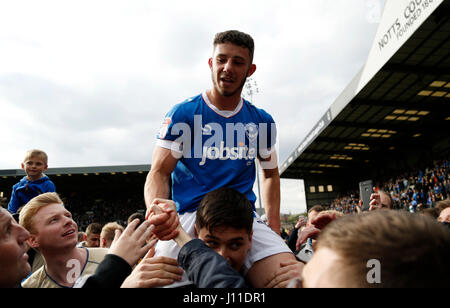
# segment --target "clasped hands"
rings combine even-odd
[[[154,199],[151,205],[147,210],[145,219],[152,225],[154,225],[153,233],[159,240],[166,241],[174,239],[179,233],[179,229],[180,225],[176,207],[174,201],[165,199]]]

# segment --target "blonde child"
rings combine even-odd
[[[26,175],[17,183],[13,187],[10,201],[8,205],[8,210],[13,214],[17,212],[19,208],[23,206],[33,198],[43,193],[56,191],[54,183],[44,173],[48,168],[48,155],[43,151],[34,149],[27,152],[23,161],[21,164],[21,168],[25,171]]]

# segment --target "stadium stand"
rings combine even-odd
[[[393,201],[393,209],[410,211],[415,213],[420,212],[427,208],[435,208],[437,202],[450,199],[450,160],[445,160],[441,161],[436,161],[433,165],[422,170],[416,170],[393,177],[383,182],[376,184],[380,189],[390,194]],[[336,198],[331,204],[327,204],[330,208],[340,211],[346,214],[357,212],[356,208],[360,199],[358,191],[351,191],[347,195]]]
[[[103,224],[114,221],[126,226],[126,221],[130,215],[138,211],[145,212],[143,188],[150,165],[133,165],[131,166],[106,166],[62,168],[49,168],[46,173],[54,183],[58,193],[78,224],[80,230],[84,230],[90,223],[95,222]],[[3,206],[6,207],[13,185],[26,174],[20,169],[0,170],[0,195],[3,199]]]
[[[404,174],[408,181],[411,173],[418,177],[417,169],[424,171],[433,166],[433,161],[448,159],[450,151],[450,110],[448,106],[450,99],[450,1],[442,1],[426,7],[413,5],[409,8],[401,7],[401,2],[390,1],[380,22],[371,52],[365,65],[293,152],[280,166],[281,178],[304,179],[307,204],[308,209],[317,204],[330,204],[339,197],[348,195],[352,191],[358,191],[359,182],[369,180],[380,183]],[[413,20],[404,18],[410,15],[409,9],[421,15]],[[396,35],[392,33],[395,29],[399,31]]]

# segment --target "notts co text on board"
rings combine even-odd
[[[404,36],[417,20],[419,19],[423,12],[436,3],[436,1],[430,0],[411,0],[408,4],[403,11],[403,16],[398,17],[392,25],[378,42],[380,51],[387,46],[393,38],[399,39]]]

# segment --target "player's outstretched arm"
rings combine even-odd
[[[281,198],[280,187],[280,177],[278,167],[273,161],[276,160],[276,152],[273,152],[269,157],[265,158],[259,158],[263,170],[262,177],[262,190],[264,206],[268,220],[268,224],[271,229],[278,234],[280,234],[280,202]]]
[[[153,155],[152,166],[150,171],[147,176],[146,182],[144,188],[144,197],[147,210],[146,215],[146,219],[150,219],[150,223],[155,225],[154,234],[161,240],[171,240],[176,234],[174,224],[178,218],[176,208],[174,212],[171,208],[166,209],[164,205],[161,205],[163,213],[156,215],[151,210],[152,204],[159,204],[161,200],[166,200],[170,193],[170,189],[169,182],[172,171],[174,170],[178,160],[172,153],[171,150],[156,146]]]
[[[147,176],[146,181],[144,187],[144,197],[147,210],[152,204],[154,199],[157,198],[168,199],[170,192],[170,187],[169,183],[171,174],[175,168],[178,161],[178,159],[173,156],[171,150],[156,146],[153,155],[152,163],[151,168]]]

